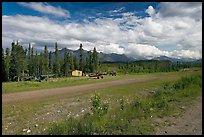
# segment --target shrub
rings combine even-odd
[[[124,110],[124,98],[123,97],[119,100],[120,102],[120,110]]]
[[[108,102],[107,101],[102,103],[101,104],[99,95],[95,94],[91,99],[92,103],[92,107],[91,107],[93,114],[99,117],[100,117],[105,114],[107,114],[108,108]]]

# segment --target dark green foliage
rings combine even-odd
[[[13,41],[12,46],[12,47],[10,59],[10,66],[9,73],[10,71],[9,75],[11,76],[9,76],[12,81],[20,81],[20,79],[23,75],[24,77],[24,72],[26,64],[25,63],[26,58],[25,53],[23,47],[18,44],[18,41],[16,45]]]
[[[63,68],[64,76],[67,76],[68,75],[67,71],[68,73],[68,59],[67,55],[68,57],[67,50],[68,49],[64,48],[64,57]]]
[[[79,47],[80,52],[79,63],[79,69],[82,71],[84,71],[84,63],[83,56],[84,58],[83,51],[82,44],[80,44],[80,49]]]
[[[78,59],[76,55],[75,55],[73,59],[73,65],[75,70],[79,69]]]
[[[34,73],[35,71],[35,76],[39,76],[40,75],[39,68],[40,67],[39,58],[37,51],[36,52],[34,62],[35,66]]]
[[[28,52],[26,56],[27,56],[27,63],[26,61],[27,65],[26,69],[28,69],[28,74],[31,76],[35,76],[35,71],[36,67],[35,69],[36,65],[35,67],[34,55],[34,51],[33,47],[31,48],[30,42],[29,45]]]
[[[95,47],[94,48],[92,56],[93,70],[93,72],[96,72],[98,69],[99,62],[98,58],[98,54]]]
[[[69,62],[68,60],[69,64],[69,70],[71,70],[71,72],[74,68],[73,59],[72,53],[69,53]]]
[[[35,74],[35,69],[36,65],[35,67],[34,54],[34,50],[32,46],[31,51],[30,64],[30,69],[29,73],[30,71],[30,76],[34,76]]]
[[[86,59],[85,72],[89,73],[93,73],[94,71],[94,73],[99,71],[99,67],[98,69],[99,65],[99,63],[98,54],[95,47],[94,46],[93,53],[90,52],[92,51],[88,51],[86,57]]]
[[[93,58],[91,51],[89,51],[87,52],[86,61],[86,67],[85,71],[89,73],[93,72],[93,66],[94,68],[93,64],[93,60],[92,56]]]
[[[50,50],[49,55],[49,71],[52,75],[53,68],[52,59],[52,55]]]
[[[5,69],[6,73],[5,71],[6,81],[9,81],[10,80],[9,75],[9,69],[10,65],[9,67],[10,59],[10,49],[8,48],[6,48],[6,54],[4,62],[5,60]]]
[[[47,47],[45,44],[44,53],[44,60],[43,64],[44,68],[43,70],[43,74],[48,74],[49,72],[49,56]]]
[[[44,59],[43,54],[44,53],[40,52],[39,61],[39,75],[42,75],[44,71]]]
[[[58,50],[57,43],[55,43],[55,59],[53,68],[54,70],[55,75],[58,77],[60,76],[60,66],[59,55]]]
[[[141,61],[130,62],[132,63],[127,62],[126,64],[122,63],[119,63],[118,66],[118,72],[120,72],[127,73],[125,72],[132,73],[147,73],[160,72],[164,72],[179,71],[185,68],[197,67],[201,67],[199,65],[200,63],[182,62],[183,63],[179,62],[174,63],[168,60],[164,60],[160,61],[156,60],[139,60]],[[112,66],[116,66],[118,64],[116,63],[117,64],[112,64]]]
[[[27,60],[28,64],[27,62],[28,66],[28,69],[29,75],[32,75],[32,69],[31,71],[32,67],[31,54],[31,44],[29,42],[28,52],[27,56]]]

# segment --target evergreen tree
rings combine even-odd
[[[60,65],[58,52],[57,41],[55,44],[55,57],[54,68],[54,72],[57,77],[60,76]]]
[[[28,68],[29,74],[31,77],[32,73],[32,69],[31,71],[32,67],[31,54],[31,44],[29,43],[28,53],[27,57],[28,61],[27,60],[28,64]]]
[[[12,47],[10,59],[10,65],[9,72],[10,72],[9,74],[12,81],[16,80],[17,78],[17,81],[20,81],[20,79],[23,75],[24,77],[25,64],[26,66],[25,62],[26,58],[25,54],[26,55],[24,50],[22,46],[18,45],[18,41],[16,45],[13,41],[12,46]]]
[[[17,53],[15,53],[16,65],[15,63],[16,71],[17,81],[20,81],[20,79],[23,75],[24,77],[25,63],[25,55],[24,50],[22,46],[18,44],[18,41],[16,45],[15,45],[16,47],[16,51],[13,51]]]
[[[44,73],[44,57],[42,52],[40,52],[39,61],[39,75],[43,75]]]
[[[70,65],[68,66],[70,66],[70,70],[73,70],[74,68],[73,61],[73,57],[71,52],[70,51],[69,57],[69,61]]]
[[[34,63],[34,50],[32,46],[31,50],[30,63],[30,73],[28,73],[32,76],[36,75],[35,74],[35,67],[36,67]]]
[[[34,60],[35,70],[34,69],[35,72],[35,76],[39,77],[38,76],[40,75],[39,70],[39,58],[37,50],[35,54],[35,60],[34,58],[35,62]]]
[[[67,53],[67,49],[65,48],[64,48],[64,57],[63,68],[64,76],[67,76],[68,68],[68,64],[67,55],[68,57]]]
[[[92,57],[93,59],[93,70],[95,73],[98,69],[99,62],[98,59],[98,54],[95,47],[94,48]]]
[[[50,50],[49,55],[49,72],[52,73],[53,71],[52,59],[52,55]]]
[[[93,72],[93,67],[94,69],[93,64],[93,56],[90,50],[89,57],[90,55],[89,60],[90,58],[89,63],[89,67],[91,72]]]
[[[79,69],[78,59],[76,55],[75,55],[73,59],[73,61],[74,69],[77,70]]]
[[[10,61],[10,49],[8,48],[6,48],[6,52],[5,63],[6,77],[7,75],[6,81],[9,81],[9,75]]]
[[[24,80],[24,76],[28,75],[27,74],[27,63],[26,56],[27,52],[26,48],[25,51],[21,45],[22,55],[23,60],[22,64],[23,62],[22,71],[22,76],[21,80]]]
[[[82,71],[84,71],[84,66],[83,55],[83,51],[82,44],[80,44],[80,50],[79,48],[80,52],[79,65],[79,69]]]
[[[48,74],[49,72],[49,57],[47,47],[45,44],[44,53],[44,74]]]
[[[92,65],[91,67],[92,62],[91,55],[91,51],[88,51],[86,57],[86,62],[85,71],[89,73],[92,72]]]
[[[9,67],[10,65],[9,72],[9,76],[12,82],[13,81],[14,81],[16,77],[17,73],[17,66],[16,68],[17,64],[16,49],[17,47],[13,41],[12,43],[11,54],[10,58],[10,62]]]

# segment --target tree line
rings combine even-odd
[[[140,61],[130,62],[131,63],[127,62],[126,64],[118,64],[118,72],[129,73],[147,73],[162,72],[166,72],[179,71],[186,68],[201,67],[202,67],[202,63],[192,62],[172,62],[168,60],[138,60]]]
[[[168,72],[179,71],[183,71],[189,68],[196,68],[194,69],[201,68],[202,66],[202,61],[185,62],[181,62],[177,61],[178,62],[172,62],[168,60],[137,60],[139,61],[127,62],[103,62],[100,66],[100,71],[116,71],[119,73],[125,74],[128,73],[146,73],[163,72]]]
[[[34,48],[30,46],[32,45],[30,44],[28,45],[28,49],[24,49],[22,45],[21,45],[17,42],[12,42],[11,45],[11,51],[10,48],[6,48],[5,54],[2,46],[2,80],[3,82],[10,81],[19,81],[24,80],[25,77],[38,77],[41,75],[45,75],[54,74],[55,76],[56,77],[69,76],[73,70],[80,70],[84,73],[89,73],[96,72],[98,69],[99,63],[98,54],[95,47],[94,46],[93,52],[89,51],[88,51],[86,57],[84,54],[82,45],[81,43],[79,49],[80,53],[79,57],[76,55],[73,56],[71,52],[67,52],[67,48],[63,48],[64,54],[64,55],[63,59],[60,59],[59,56],[58,45],[56,41],[55,45],[54,60],[52,58],[52,52],[48,50],[46,44],[44,47],[44,52],[40,52],[40,54],[38,54],[37,50],[34,54]]]

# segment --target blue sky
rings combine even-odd
[[[149,14],[145,13],[145,9],[147,9],[149,5],[154,5],[152,6],[157,7],[159,3],[160,2],[145,2],[147,3],[141,2],[65,2],[49,2],[49,4],[55,7],[59,6],[64,9],[68,10],[71,14],[71,16],[70,20],[73,21],[84,21],[82,20],[90,16],[99,17],[110,17],[109,11],[114,10],[118,10],[122,8],[121,12],[137,12],[137,15],[143,17],[148,15]],[[20,14],[25,15],[40,16],[44,16],[44,14],[40,12],[36,12],[33,9],[24,7],[15,2],[3,2],[2,5],[3,9],[2,10],[2,15],[13,15]],[[63,20],[65,18],[58,18],[59,20]],[[52,17],[51,15],[47,15],[47,16]],[[113,17],[115,16],[110,16]]]
[[[45,44],[48,46],[49,50],[54,51],[54,42],[58,41],[59,48],[63,48],[66,47],[74,50],[78,48],[80,43],[82,43],[85,50],[92,50],[95,46],[99,52],[125,54],[134,58],[143,57],[150,58],[163,55],[171,57],[179,57],[202,58],[202,3],[170,3],[148,2],[45,2],[2,2],[2,33],[3,47],[5,48],[10,47],[10,42],[17,40],[26,48],[30,42],[34,48],[40,52],[43,50]]]

